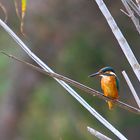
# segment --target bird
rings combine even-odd
[[[100,76],[101,78],[101,83],[100,81],[102,92],[103,90],[104,96],[109,97],[112,99],[117,100],[119,97],[118,92],[119,94],[119,80],[115,73],[115,70],[110,66],[106,66],[108,67],[104,67],[97,72],[90,75],[89,76],[89,77]],[[113,107],[114,106],[112,101],[107,101],[109,109],[111,110]]]

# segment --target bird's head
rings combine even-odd
[[[114,69],[112,67],[108,66],[109,67],[105,67],[101,69],[97,72],[90,75],[89,76],[89,77],[100,76],[102,77],[107,76],[116,76]]]

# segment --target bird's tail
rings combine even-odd
[[[113,107],[113,102],[111,101],[107,101],[109,109],[111,110]]]

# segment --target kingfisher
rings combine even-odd
[[[103,92],[106,97],[110,97],[115,100],[118,99],[119,95],[118,97],[119,87],[119,82],[118,78],[115,73],[114,69],[112,67],[108,66],[109,67],[105,67],[101,69],[97,72],[93,74],[89,75],[89,77],[100,76],[101,78],[101,88]],[[113,107],[113,102],[111,101],[107,101],[109,109],[111,110]]]

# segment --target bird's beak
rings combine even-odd
[[[100,74],[101,73],[98,72],[94,73],[88,76],[88,77],[92,77],[96,76]]]

